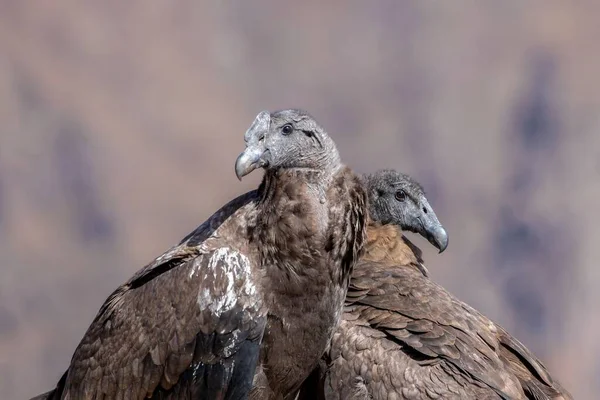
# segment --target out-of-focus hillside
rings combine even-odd
[[[577,399],[591,399],[600,389],[599,293],[600,273],[596,260],[600,231],[600,84],[597,77],[600,66],[600,3],[592,1],[480,2],[459,7],[455,2],[347,1],[281,3],[273,0],[245,2],[79,1],[26,2],[0,1],[0,252],[3,264],[0,285],[0,391],[3,399],[24,399],[51,388],[67,366],[75,348],[106,296],[130,275],[188,233],[228,199],[258,184],[259,174],[239,184],[233,173],[233,161],[243,147],[243,132],[262,109],[307,108],[333,135],[345,160],[361,172],[389,166],[412,174],[424,184],[435,210],[451,236],[449,249],[439,257],[422,239],[415,239],[425,252],[434,279],[506,327],[539,356]]]

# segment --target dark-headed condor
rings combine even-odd
[[[302,388],[300,399],[354,399],[358,400],[427,399],[571,399],[570,395],[550,375],[542,363],[528,350],[501,327],[449,293],[428,278],[419,250],[403,236],[402,230],[416,232],[427,238],[441,253],[448,245],[448,237],[426,198],[420,185],[409,177],[394,171],[385,170],[364,177],[369,196],[371,221],[368,227],[368,237],[364,255],[354,269],[342,321],[334,335],[330,351],[323,359],[320,366]]]

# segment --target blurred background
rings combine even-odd
[[[600,389],[600,289],[600,270],[596,261],[600,232],[600,85],[596,76],[600,70],[600,3],[592,1],[484,1],[460,7],[455,2],[357,1],[252,2],[178,1],[35,2],[0,0],[0,252],[2,259],[0,286],[0,392],[3,399],[24,399],[52,388],[68,364],[75,348],[105,298],[136,271],[186,235],[227,200],[258,185],[260,173],[238,182],[232,169],[236,157],[243,148],[243,134],[259,111],[295,107],[307,109],[333,136],[345,161],[362,173],[389,166],[411,174],[424,185],[434,209],[450,235],[450,247],[440,256],[422,238],[413,239],[424,251],[433,279],[505,327],[541,358],[550,370],[578,399],[591,399]]]

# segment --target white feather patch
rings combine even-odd
[[[223,313],[233,308],[236,304],[240,294],[251,295],[255,294],[256,288],[252,281],[250,260],[244,255],[237,251],[227,247],[222,247],[213,252],[206,266],[200,270],[200,265],[195,265],[190,272],[190,278],[200,272],[201,276],[201,283],[197,301],[199,306],[203,310],[209,310],[218,317]],[[236,282],[244,282],[240,291],[236,290]]]

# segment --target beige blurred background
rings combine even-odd
[[[257,185],[260,173],[238,183],[233,172],[234,159],[243,147],[243,133],[260,110],[299,107],[309,110],[337,141],[344,160],[363,173],[387,166],[411,173],[422,182],[439,217],[451,235],[449,249],[440,256],[422,239],[414,239],[423,249],[433,277],[458,296],[496,320],[534,351],[577,399],[592,399],[600,389],[600,289],[600,271],[596,261],[600,238],[600,79],[600,3],[595,1],[482,1],[478,3],[382,1],[279,2],[274,0],[234,1],[59,1],[37,2],[0,0],[0,250],[2,265],[0,284],[0,398],[24,399],[51,388],[66,368],[73,351],[104,300],[120,283],[192,230],[228,199]]]

